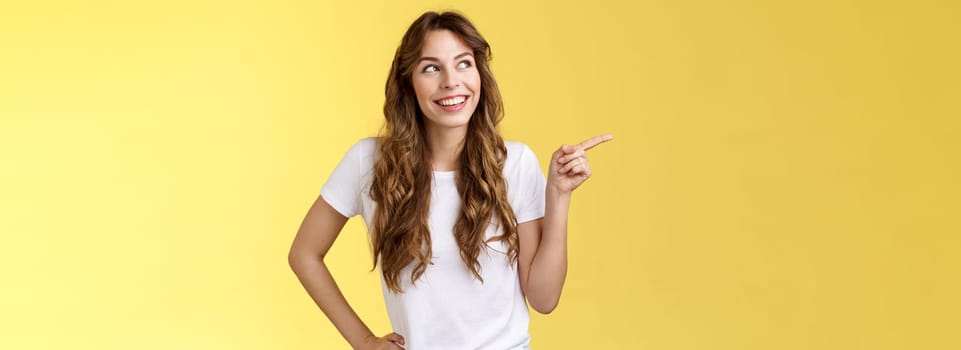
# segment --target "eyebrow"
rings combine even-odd
[[[415,65],[419,65],[421,61],[426,61],[424,60],[439,62],[440,60],[434,57],[420,57],[417,61]],[[464,56],[469,56],[473,57],[472,53],[468,52],[463,52],[454,57],[453,59],[456,60]]]

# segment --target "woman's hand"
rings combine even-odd
[[[563,145],[556,151],[552,155],[547,182],[548,189],[553,188],[562,194],[569,194],[592,175],[586,156],[586,151],[602,143],[613,139],[612,134],[604,134],[592,138],[573,146],[567,145]]]
[[[356,348],[356,350],[391,350],[404,349],[403,345],[405,344],[404,338],[400,335],[392,332],[382,337],[377,337],[373,335],[367,337],[361,347]]]

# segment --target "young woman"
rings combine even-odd
[[[567,217],[572,191],[592,175],[584,151],[613,138],[609,134],[595,137],[574,146],[563,145],[553,153],[546,181],[535,154],[524,143],[502,140],[497,128],[504,106],[489,65],[491,51],[487,42],[464,16],[453,12],[426,12],[410,26],[396,52],[386,84],[385,127],[380,137],[364,138],[354,144],[336,166],[303,221],[290,250],[289,263],[305,289],[346,340],[356,349],[529,349],[528,304],[539,313],[550,313],[558,303],[567,270]],[[322,260],[349,217],[361,214],[369,231],[375,267],[380,265],[382,286],[388,314],[395,332],[377,338],[349,306]]]

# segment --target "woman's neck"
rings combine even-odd
[[[464,145],[467,127],[465,127],[439,129],[435,128],[427,128],[427,141],[431,154],[431,166],[433,171],[453,171],[459,168],[459,157]]]

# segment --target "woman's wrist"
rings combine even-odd
[[[545,195],[548,201],[564,200],[569,200],[573,191],[564,191],[550,184],[546,188]]]

